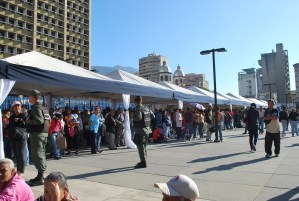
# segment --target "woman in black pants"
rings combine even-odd
[[[28,133],[26,131],[26,119],[27,115],[26,114],[21,112],[21,103],[17,101],[16,101],[12,104],[13,114],[9,119],[9,123],[8,127],[9,137],[12,149],[14,153],[15,159],[16,157],[17,167],[17,172],[19,176],[23,176],[25,169],[25,148],[28,137]]]

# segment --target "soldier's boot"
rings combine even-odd
[[[45,173],[39,172],[37,176],[33,179],[30,179],[29,181],[29,185],[32,186],[36,186],[43,185],[44,183],[44,176],[43,178],[44,174]]]
[[[146,168],[147,166],[146,161],[142,161],[138,163],[137,163],[134,168],[137,169],[142,168]]]

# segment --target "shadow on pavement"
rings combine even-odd
[[[248,154],[250,153],[248,152],[238,152],[240,153],[236,153],[223,155],[208,157],[196,159],[189,162],[187,163],[193,163],[206,162],[220,159],[227,158],[239,155]]]
[[[299,199],[299,198],[293,199],[291,199],[293,196],[299,193],[299,187],[295,187],[297,188],[292,189],[285,193],[272,198],[267,201],[280,201],[287,200],[298,201]]]
[[[208,168],[205,170],[192,173],[195,174],[202,174],[207,173],[213,171],[224,171],[233,169],[233,168],[242,166],[250,164],[259,162],[267,160],[269,159],[267,159],[263,157],[263,158],[254,159],[252,160],[239,162],[228,164],[222,165],[215,167]]]
[[[124,172],[132,170],[134,170],[134,167],[130,166],[130,167],[117,168],[113,169],[109,169],[101,171],[95,172],[86,173],[77,175],[69,176],[68,175],[67,179],[80,179],[88,177],[96,176],[101,175],[111,174],[115,173]]]
[[[299,143],[294,144],[286,147],[295,147],[299,146]]]

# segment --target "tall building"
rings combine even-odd
[[[185,74],[185,86],[187,87],[194,86],[200,88],[209,89],[209,84],[207,80],[205,79],[206,75],[205,74],[201,74],[189,73],[190,74]]]
[[[288,59],[288,51],[283,49],[283,44],[279,43],[280,44],[276,44],[276,52],[272,50],[272,53],[261,54],[261,58],[258,62],[262,69],[263,92],[266,98],[276,98],[278,103],[287,103],[287,99],[285,94],[290,90],[289,64]]]
[[[159,82],[161,78],[159,75],[160,69],[164,62],[165,62],[165,65],[171,74],[170,69],[167,65],[168,61],[167,57],[160,55],[152,54],[148,54],[148,56],[143,58],[139,59],[139,76],[151,81],[158,83]]]
[[[0,0],[0,59],[34,50],[61,60],[66,61],[75,65],[90,69],[90,32],[91,0]]]
[[[238,73],[238,77],[239,95],[240,95],[247,98],[257,98],[257,84],[256,73],[255,68],[251,68],[247,69],[243,69],[243,72]]]
[[[297,63],[293,65],[295,74],[296,92],[296,104],[298,108],[299,104],[299,63]]]

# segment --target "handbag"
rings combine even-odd
[[[57,147],[60,149],[66,149],[67,147],[67,142],[65,136],[60,133],[57,137],[56,139]]]
[[[26,136],[28,136],[28,133],[27,133],[25,128],[17,127],[15,127],[15,131],[12,137],[13,137],[13,140],[21,140],[26,139]]]
[[[208,131],[212,133],[215,132],[215,127],[211,127],[208,129],[210,130]]]

